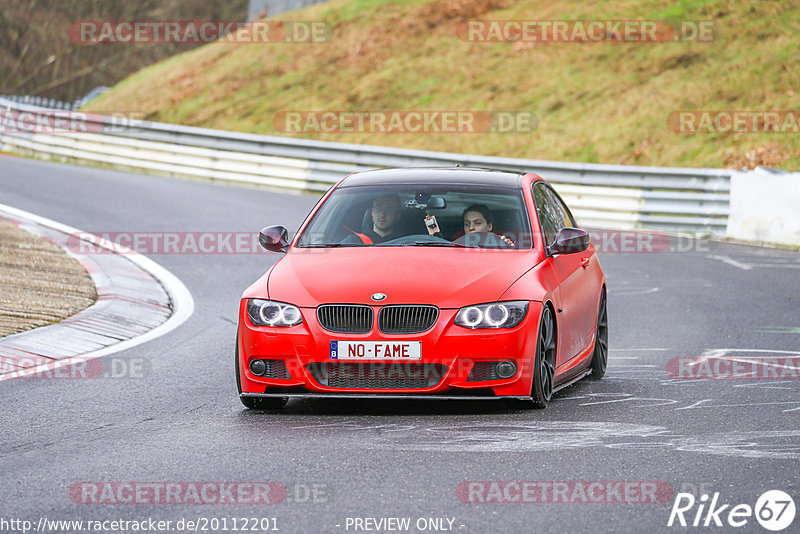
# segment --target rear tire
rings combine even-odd
[[[596,336],[591,366],[592,371],[591,378],[598,380],[602,378],[606,372],[608,355],[608,330],[606,292],[604,288],[602,289],[598,313]]]
[[[253,410],[279,410],[285,406],[288,402],[288,397],[241,397],[242,390],[239,361],[238,338],[238,330],[235,351],[235,366],[237,389],[241,403],[247,408]]]

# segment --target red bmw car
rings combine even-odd
[[[241,298],[235,362],[237,384],[242,404],[251,409],[280,409],[290,398],[311,397],[432,398],[443,399],[512,399],[526,407],[545,408],[555,392],[586,376],[602,377],[606,368],[608,339],[605,277],[587,232],[579,228],[565,203],[545,180],[531,173],[455,167],[374,170],[349,175],[329,190],[313,209],[291,241],[284,226],[265,227],[258,236],[265,249],[286,254],[244,292]]]

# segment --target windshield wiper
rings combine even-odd
[[[412,243],[406,243],[402,245],[407,246],[425,246],[446,247],[469,248],[480,248],[475,245],[470,245],[459,243],[451,242],[429,241],[416,241]]]

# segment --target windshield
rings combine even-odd
[[[431,246],[460,248],[471,247],[506,249],[529,249],[533,247],[528,216],[521,191],[516,189],[466,185],[398,185],[342,187],[334,191],[316,213],[298,239],[297,247]]]

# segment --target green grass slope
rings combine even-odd
[[[531,133],[303,133],[305,138],[490,155],[569,161],[676,166],[737,167],[760,165],[800,169],[800,133],[680,134],[667,127],[670,113],[683,110],[799,110],[800,74],[798,63],[800,36],[800,2],[793,0],[572,1],[546,0],[336,0],[279,17],[286,20],[327,21],[333,29],[325,43],[212,44],[174,57],[136,73],[89,107],[95,112],[142,111],[151,120],[263,134],[287,135],[274,129],[273,117],[282,111],[507,110],[534,112],[539,124]],[[714,38],[711,42],[615,43],[552,42],[548,43],[472,42],[459,38],[458,25],[473,20],[644,20],[713,21]]]

